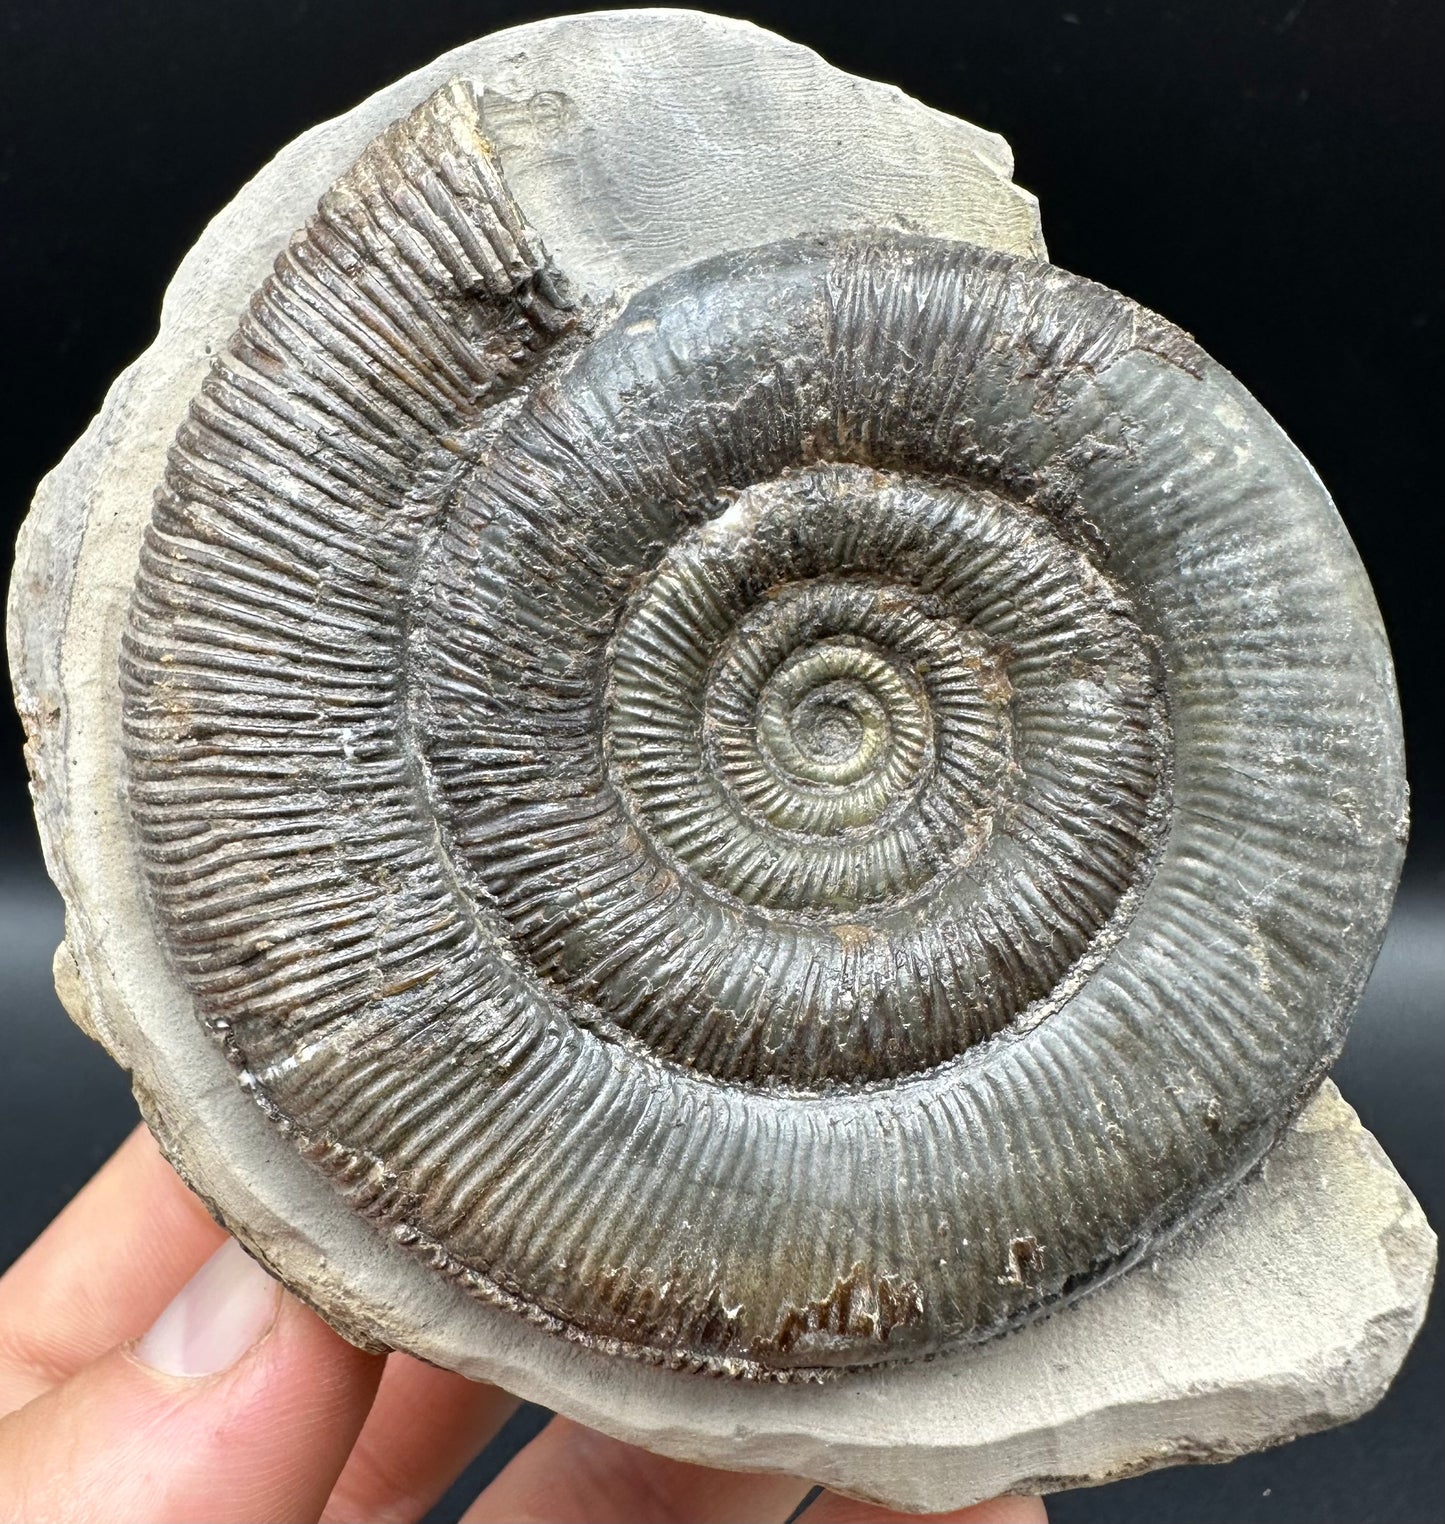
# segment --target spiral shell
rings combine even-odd
[[[994,1335],[1123,1268],[1252,1168],[1337,1049],[1377,939],[1398,862],[1403,801],[1377,760],[1399,752],[1388,657],[1365,579],[1323,489],[1255,402],[1181,333],[1116,294],[1042,263],[899,232],[784,241],[682,269],[613,310],[577,301],[505,187],[466,86],[451,85],[374,143],[277,263],[177,437],[146,539],[121,663],[130,795],[157,924],[170,957],[257,1103],[362,1214],[472,1292],[592,1347],[733,1375],[785,1378],[922,1357]]]

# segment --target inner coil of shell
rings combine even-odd
[[[1178,331],[1116,294],[1044,264],[898,232],[784,242],[683,269],[609,313],[577,304],[504,186],[467,86],[450,85],[376,142],[281,257],[178,434],[142,553],[122,662],[130,798],[162,942],[241,1078],[280,1128],[383,1231],[476,1294],[598,1348],[726,1374],[783,1378],[916,1358],[994,1335],[1129,1264],[1252,1167],[1335,1053],[1380,935],[1399,856],[1403,799],[1388,651],[1354,550],[1307,465],[1243,390]]]

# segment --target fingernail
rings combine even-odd
[[[175,1376],[198,1377],[216,1374],[234,1365],[273,1325],[279,1304],[280,1286],[257,1264],[247,1256],[235,1240],[228,1240],[191,1278],[135,1347],[135,1358],[161,1372]]]

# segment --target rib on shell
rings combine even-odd
[[[783,1378],[921,1357],[994,1335],[1124,1268],[1253,1167],[1335,1054],[1381,933],[1402,836],[1398,725],[1386,643],[1355,552],[1311,469],[1245,391],[1176,329],[1113,292],[1039,262],[898,232],[791,240],[694,265],[612,309],[577,302],[505,187],[466,86],[452,84],[386,133],[331,190],[258,293],[175,442],[145,542],[121,661],[129,791],[159,934],[243,1086],[358,1211],[471,1291],[594,1347],[727,1374]]]

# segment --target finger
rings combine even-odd
[[[164,1160],[147,1130],[139,1126],[0,1281],[0,1414],[8,1412],[70,1376],[106,1350],[141,1333],[225,1236]]]
[[[229,1241],[195,1275],[138,1344],[114,1350],[0,1422],[0,1517],[159,1524],[201,1519],[223,1522],[316,1519],[364,1422],[384,1362],[347,1345],[312,1313],[284,1293]]]
[[[1042,1499],[1030,1496],[1011,1496],[978,1503],[962,1510],[940,1515],[927,1515],[929,1524],[1047,1524],[1047,1516]],[[825,1490],[800,1516],[799,1524],[922,1524],[919,1515],[900,1513],[851,1499]]]
[[[788,1519],[811,1488],[807,1482],[784,1476],[723,1472],[663,1458],[606,1437],[559,1417],[517,1455],[463,1516],[462,1524],[675,1524],[680,1519],[692,1524],[764,1524]]]
[[[402,1355],[389,1356],[378,1394],[358,1440],[321,1515],[328,1524],[400,1524],[422,1518],[478,1452],[504,1424],[518,1404],[516,1399],[492,1386],[475,1383]]]

